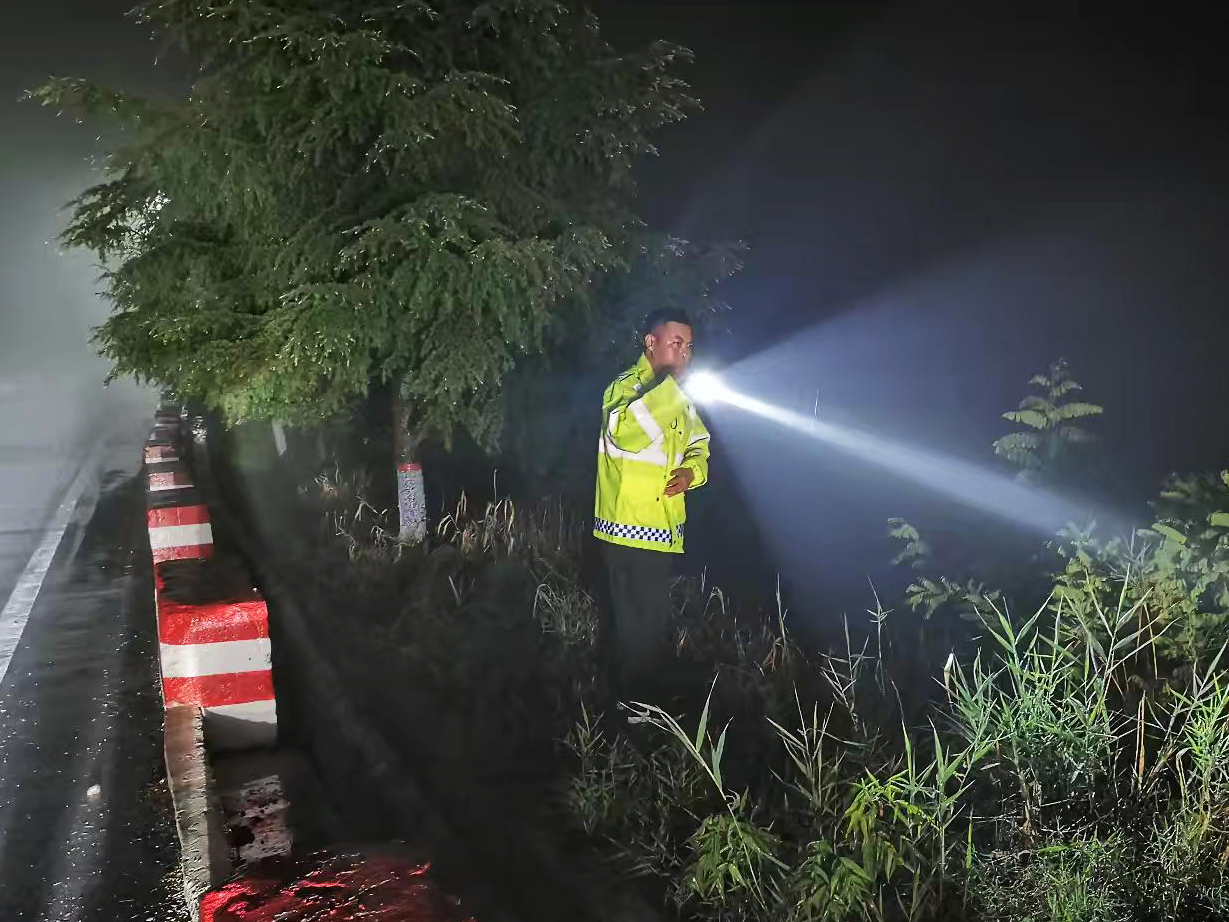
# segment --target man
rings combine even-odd
[[[643,691],[668,667],[666,633],[673,617],[670,596],[674,557],[684,551],[685,492],[703,486],[708,476],[709,432],[680,386],[691,360],[692,326],[686,313],[675,311],[657,311],[649,315],[643,328],[643,353],[637,363],[611,383],[603,399],[603,424],[599,445],[594,534],[600,540],[609,582],[616,674],[620,695]]]

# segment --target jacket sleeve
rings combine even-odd
[[[689,443],[683,454],[682,467],[689,469],[693,472],[694,478],[688,489],[692,490],[704,485],[708,479],[708,474],[710,434],[695,408],[690,406],[689,411],[693,416],[693,425]]]
[[[640,390],[634,377],[629,375],[616,380],[607,390],[603,401],[604,433],[618,448],[631,452],[638,452],[664,439],[664,428],[677,413],[685,399],[682,390],[672,376],[667,375],[657,384],[646,390]]]

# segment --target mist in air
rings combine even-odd
[[[58,2],[43,4],[6,4],[0,12],[0,35],[5,36],[5,52],[0,57],[0,284],[0,521],[0,585],[7,586],[23,564],[53,503],[98,441],[132,433],[147,420],[153,395],[125,380],[103,388],[108,366],[89,343],[92,328],[107,318],[108,305],[97,293],[102,287],[91,254],[65,250],[56,239],[66,224],[68,202],[100,177],[92,161],[101,152],[93,134],[67,117],[56,118],[33,103],[20,100],[23,93],[51,75],[79,73],[124,81],[122,69],[134,60],[152,61],[149,42],[135,30],[121,29],[115,41],[99,42],[99,35],[114,35],[128,3],[98,2],[83,10]]]

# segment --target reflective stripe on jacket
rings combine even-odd
[[[667,375],[659,384],[646,356],[642,355],[638,363],[611,383],[603,398],[603,425],[599,443],[594,532],[595,537],[619,545],[676,553],[684,551],[683,528],[686,518],[685,495],[666,497],[664,491],[672,470],[683,466],[695,474],[690,489],[701,487],[708,478],[709,433],[692,404],[673,377]]]

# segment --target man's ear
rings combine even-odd
[[[657,339],[655,335],[651,333],[645,335],[644,340],[644,351],[647,353],[651,351],[656,345]]]

